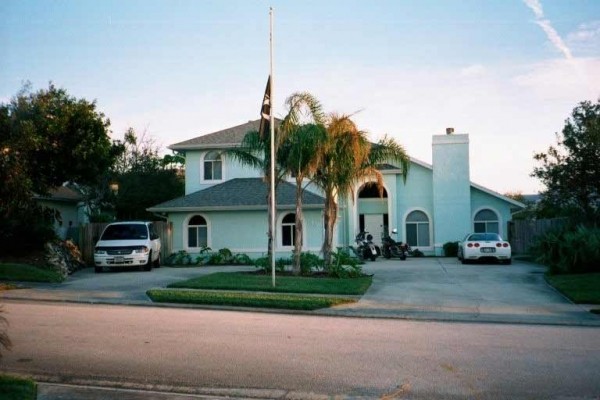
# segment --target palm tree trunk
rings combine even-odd
[[[326,193],[325,200],[324,220],[325,230],[325,235],[322,252],[326,268],[331,264],[331,257],[333,237],[334,233],[334,229],[337,217],[337,205],[332,194]]]
[[[298,176],[296,179],[296,207],[295,222],[294,243],[293,266],[293,275],[300,275],[301,271],[301,267],[300,263],[301,255],[303,244],[303,222],[302,199],[302,178]]]

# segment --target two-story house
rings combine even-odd
[[[433,135],[433,166],[411,158],[407,181],[403,180],[401,170],[391,163],[379,166],[384,178],[384,193],[382,198],[368,181],[356,185],[355,198],[339,199],[340,209],[334,246],[353,245],[355,235],[362,230],[370,231],[378,243],[384,230],[398,229],[397,240],[405,241],[427,254],[441,255],[443,243],[460,240],[469,232],[496,232],[506,237],[512,210],[524,208],[523,204],[471,182],[469,176],[469,137],[465,134],[455,134],[449,128],[446,135]],[[259,128],[259,119],[237,126],[171,145],[170,149],[186,153],[185,196],[151,207],[149,211],[163,215],[173,223],[173,250],[197,253],[205,246],[215,249],[225,248],[257,257],[265,254],[267,249],[267,188],[260,171],[243,165],[222,151],[239,146],[246,132]],[[290,181],[279,184],[276,195],[277,204],[276,225],[276,252],[290,254],[293,248],[295,196],[295,185]],[[323,198],[316,190],[304,192],[304,251],[319,252],[323,241]]]

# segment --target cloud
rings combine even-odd
[[[463,77],[478,77],[483,75],[487,72],[484,66],[480,64],[474,64],[469,66],[468,66],[460,70],[460,75]]]
[[[579,25],[575,31],[569,33],[566,38],[566,42],[568,43],[569,47],[574,49],[579,53],[589,56],[596,56],[599,54],[600,46],[600,21],[591,21],[580,25]]]
[[[542,28],[549,40],[553,45],[557,49],[563,54],[566,59],[573,59],[572,53],[555,29],[552,26],[549,20],[544,18],[543,9],[541,3],[537,0],[523,0],[526,5],[534,12],[536,20],[536,24]]]

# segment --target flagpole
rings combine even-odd
[[[275,274],[275,263],[276,233],[277,231],[275,223],[276,206],[275,195],[275,135],[274,130],[275,126],[274,109],[274,86],[273,63],[273,9],[271,6],[269,15],[270,19],[270,75],[271,79],[270,86],[270,148],[270,169],[271,211],[271,221],[270,221],[272,229],[271,235],[272,245],[271,269],[272,275],[272,286],[276,287]]]

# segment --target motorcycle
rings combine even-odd
[[[362,231],[358,233],[355,239],[357,246],[357,253],[360,259],[369,259],[374,262],[381,253],[381,249],[372,242],[373,236],[366,231]]]
[[[400,260],[406,260],[408,254],[410,250],[410,247],[407,243],[397,242],[387,234],[382,237],[382,252],[383,256],[387,259],[394,257],[400,258]],[[397,230],[393,229],[391,234],[397,234]]]

